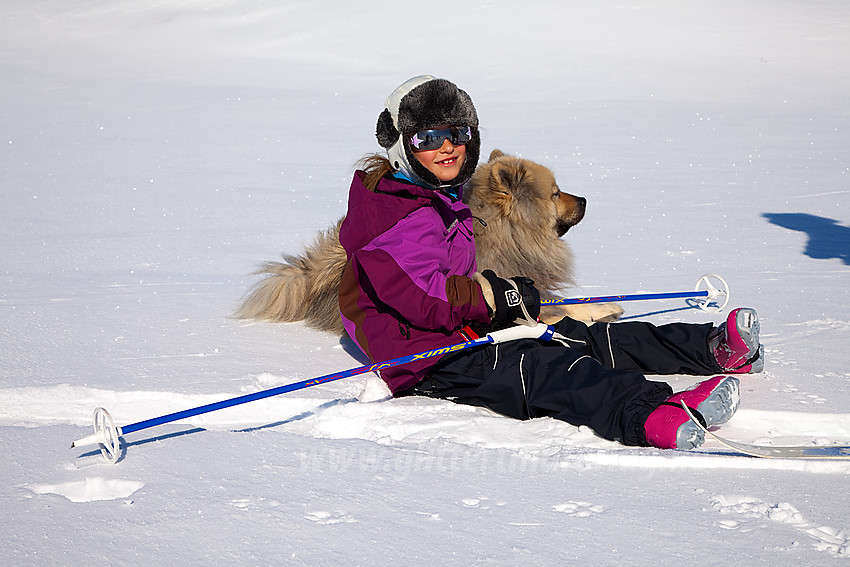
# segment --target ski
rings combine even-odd
[[[710,431],[699,422],[687,406],[683,403],[683,408],[691,420],[706,433],[723,445],[740,453],[754,457],[763,458],[788,459],[835,460],[841,460],[850,459],[850,446],[843,445],[815,446],[770,446],[749,444],[728,440]]]

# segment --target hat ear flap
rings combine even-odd
[[[379,116],[376,129],[377,140],[382,147],[388,148],[398,141],[400,134],[398,130],[395,126],[390,112],[388,109],[384,109]]]

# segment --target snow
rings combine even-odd
[[[689,290],[703,273],[720,273],[730,284],[733,304],[758,308],[767,356],[764,374],[742,377],[742,408],[721,434],[746,443],[850,444],[850,376],[845,357],[850,335],[850,112],[850,7],[843,1],[511,2],[496,0],[421,6],[383,2],[228,0],[6,0],[0,8],[0,259],[0,343],[1,553],[7,565],[166,564],[247,565],[510,564],[670,565],[696,561],[710,565],[830,565],[850,559],[850,512],[845,499],[850,463],[751,459],[726,456],[712,439],[702,454],[627,448],[556,420],[513,421],[479,409],[428,399],[390,399],[376,376],[355,377],[129,434],[124,459],[110,466],[91,448],[67,449],[71,442],[90,433],[92,408],[104,405],[119,425],[353,367],[364,362],[350,343],[296,324],[251,324],[229,318],[261,262],[297,251],[344,213],[352,166],[365,153],[379,150],[372,133],[384,96],[407,77],[423,73],[445,76],[472,94],[483,125],[483,156],[496,147],[552,167],[563,189],[589,198],[588,217],[566,237],[577,254],[579,288],[563,292],[573,296]],[[655,322],[723,320],[677,301],[624,303],[628,316]],[[694,379],[677,375],[670,383],[685,389]]]

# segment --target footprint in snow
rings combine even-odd
[[[791,384],[786,384],[784,386],[772,389],[772,391],[790,394],[794,394],[799,403],[803,405],[814,404],[825,404],[828,400],[817,394],[810,394],[805,392],[801,392],[798,388]],[[822,375],[816,375],[817,378],[822,378]]]
[[[814,545],[817,550],[827,552],[835,556],[850,557],[850,533],[827,526],[816,526],[808,522],[799,510],[789,503],[784,502],[771,504],[755,498],[727,496],[714,496],[713,501],[713,508],[722,514],[731,515],[738,515],[737,519],[724,519],[715,524],[724,529],[740,531],[744,533],[752,532],[758,527],[758,523],[767,520],[785,524],[810,537],[815,541]]]
[[[342,523],[353,523],[357,521],[354,518],[345,512],[335,512],[317,511],[308,513],[304,518],[323,525],[328,525]]]
[[[261,497],[252,497],[250,498],[234,499],[229,502],[230,505],[239,509],[246,510],[256,510],[264,507],[269,508],[273,508],[281,505],[278,501]]]
[[[483,497],[472,498],[468,498],[462,499],[460,503],[465,507],[472,508],[489,509],[491,506],[491,504],[488,497],[481,496]],[[492,506],[493,505],[500,507],[506,505],[506,502],[502,501],[492,502]]]
[[[588,517],[599,514],[605,511],[605,506],[593,505],[591,503],[570,501],[564,504],[553,505],[553,510],[560,513],[564,513],[571,517]]]

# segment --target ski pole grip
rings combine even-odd
[[[539,323],[534,326],[520,325],[492,332],[487,335],[493,344],[496,344],[525,338],[538,339],[549,341],[554,334],[554,328],[544,323]]]
[[[71,449],[75,448],[89,446],[98,444],[102,444],[107,442],[106,437],[103,432],[97,432],[81,439],[74,441],[71,445]]]

